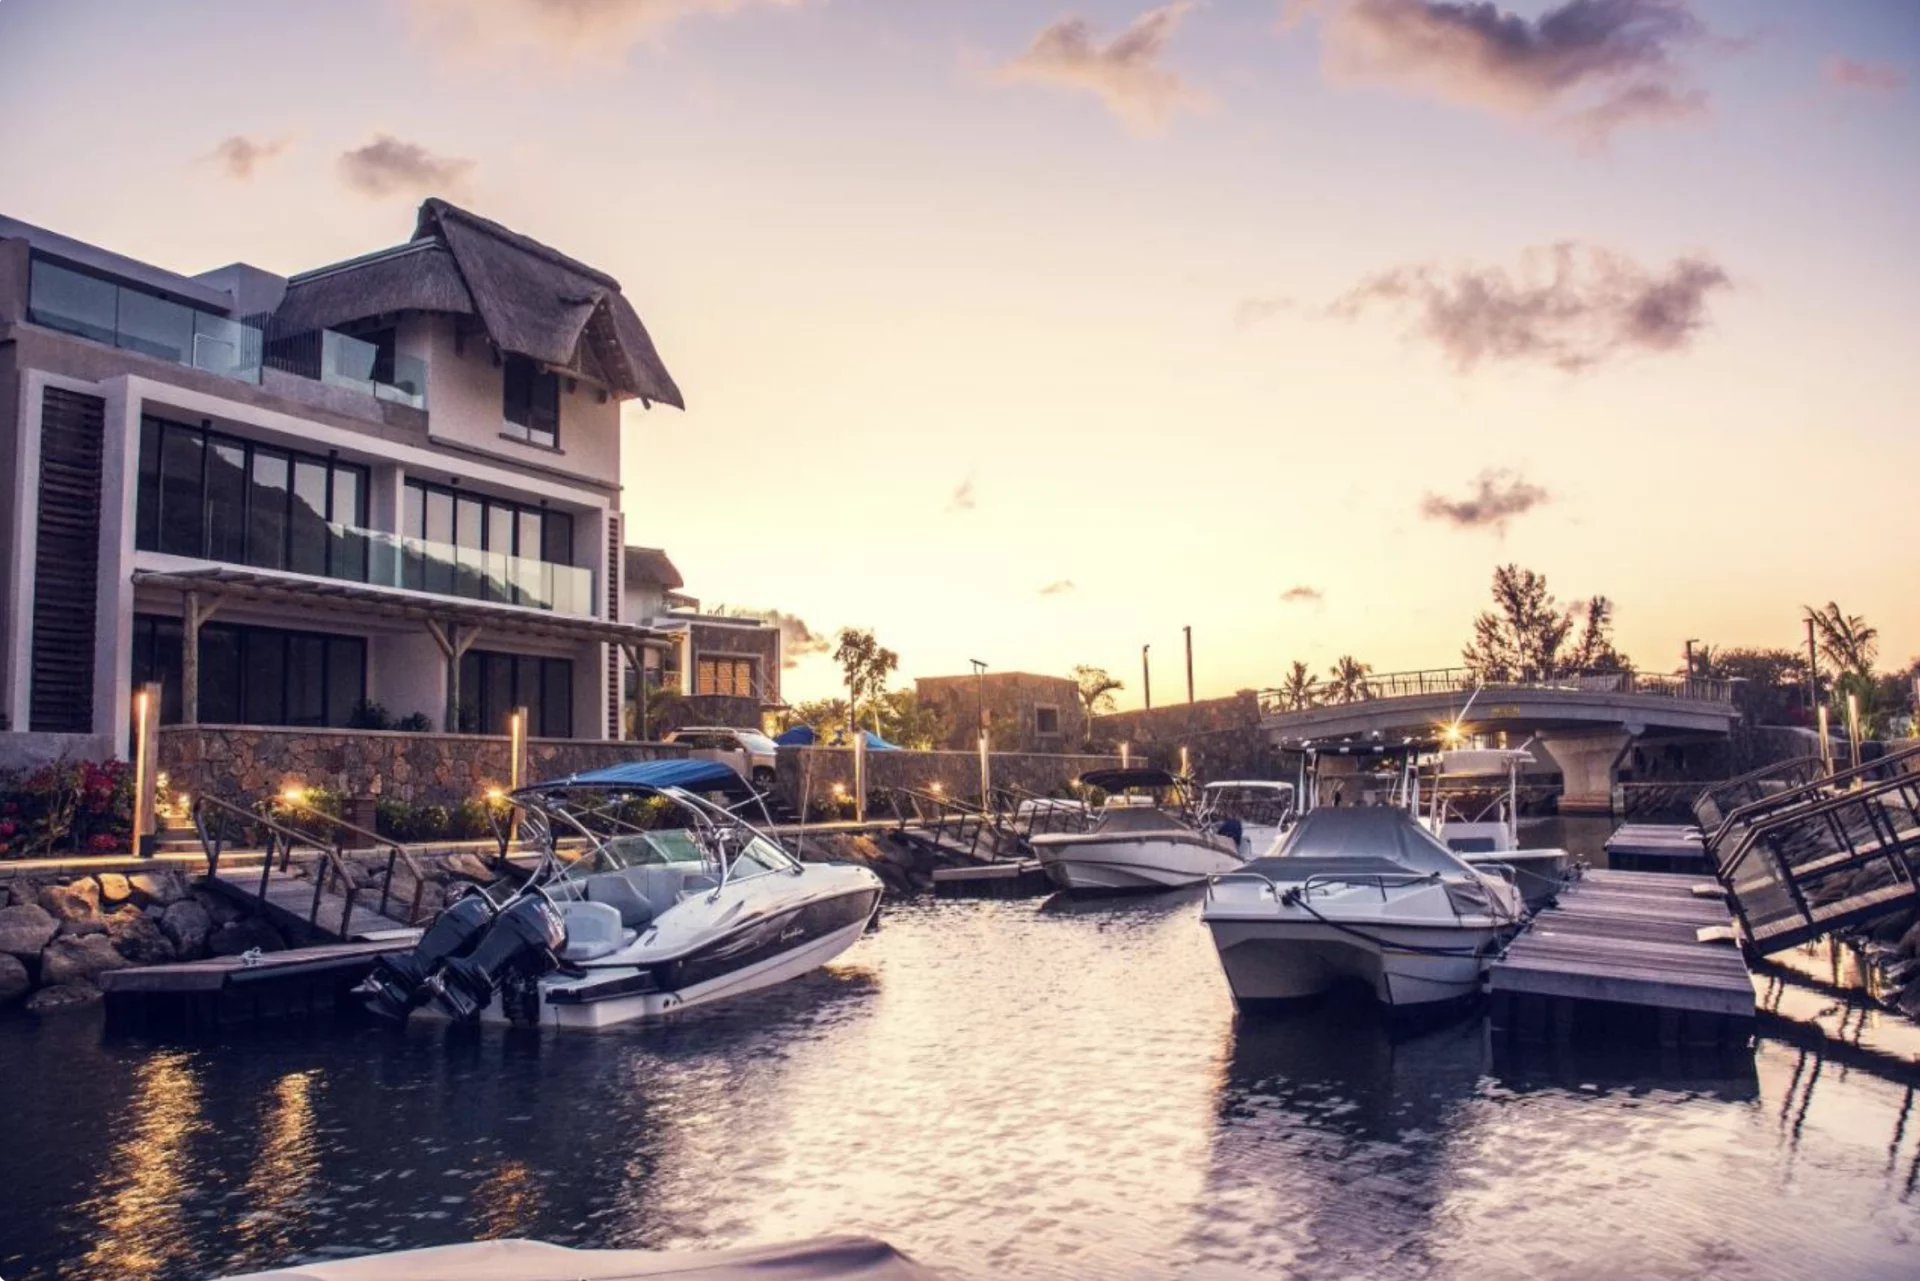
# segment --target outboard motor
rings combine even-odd
[[[355,990],[365,998],[367,1009],[379,1018],[401,1023],[432,994],[427,982],[443,963],[470,952],[496,917],[492,902],[482,893],[470,893],[454,902],[438,915],[411,952],[379,956],[369,977]]]
[[[525,894],[503,909],[471,955],[449,959],[435,982],[433,996],[441,1008],[458,1021],[474,1021],[491,1001],[495,987],[513,979],[519,987],[558,967],[558,953],[565,945],[565,923],[558,909],[540,892]]]

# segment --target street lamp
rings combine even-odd
[[[985,697],[984,676],[988,665],[980,659],[970,659],[976,678],[978,710],[978,735],[983,736],[986,732],[988,723],[985,707]]]
[[[1151,644],[1143,644],[1142,649],[1143,683],[1143,691],[1146,709],[1150,710],[1152,706],[1151,697],[1150,669],[1148,656]]]
[[[1685,675],[1690,679],[1696,675],[1694,647],[1698,643],[1698,638],[1690,638],[1684,641],[1685,653]]]

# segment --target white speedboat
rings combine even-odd
[[[599,1028],[660,1016],[781,983],[817,968],[851,946],[874,920],[883,886],[871,870],[851,865],[803,863],[737,813],[758,798],[729,766],[713,761],[668,760],[631,763],[522,789],[511,796],[545,851],[531,879],[508,897],[474,893],[447,906],[411,952],[381,958],[362,991],[372,1012],[399,1022],[418,1008],[457,1020]],[[569,862],[561,857],[557,838],[583,837],[587,848]]]
[[[1504,877],[1468,866],[1399,805],[1317,809],[1301,817],[1276,857],[1259,859],[1213,880],[1203,911],[1236,1003],[1243,1011],[1320,996],[1343,981],[1357,981],[1395,1009],[1426,1007],[1476,994],[1486,960],[1522,921],[1523,905],[1518,891]]]
[[[1572,853],[1562,848],[1522,848],[1518,836],[1518,776],[1523,768],[1536,762],[1524,747],[1517,749],[1463,748],[1439,753],[1425,821],[1428,828],[1469,865],[1489,870],[1506,869],[1531,909],[1551,899],[1564,887],[1576,864]],[[1482,801],[1478,809],[1462,810],[1462,796],[1484,796],[1490,788],[1494,798]]]
[[[1138,790],[1177,797],[1184,793],[1184,781],[1165,771],[1146,767],[1090,772],[1079,780],[1080,786],[1105,791],[1111,798],[1083,829],[1037,833],[1028,841],[1049,879],[1060,888],[1079,891],[1130,891],[1157,890],[1196,884],[1243,863],[1235,841],[1201,829],[1175,808],[1127,793]]]
[[[1206,783],[1197,808],[1199,824],[1235,840],[1243,859],[1274,855],[1296,816],[1296,787],[1294,783],[1269,780],[1229,780]]]

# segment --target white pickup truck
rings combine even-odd
[[[764,791],[773,785],[778,749],[772,739],[756,730],[719,726],[690,726],[673,730],[665,735],[663,741],[688,747],[692,758],[715,760],[727,764],[759,790]]]

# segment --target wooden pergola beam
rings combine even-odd
[[[446,705],[442,728],[445,733],[457,733],[461,692],[460,687],[460,667],[462,658],[481,633],[482,628],[477,625],[464,626],[456,622],[445,622],[430,616],[422,620],[426,628],[441,650],[447,665],[446,690]]]
[[[215,615],[224,600],[219,594],[211,594],[204,598],[198,590],[187,590],[182,595],[182,672],[181,676],[182,722],[189,725],[198,723],[199,663],[199,636],[201,627]]]

